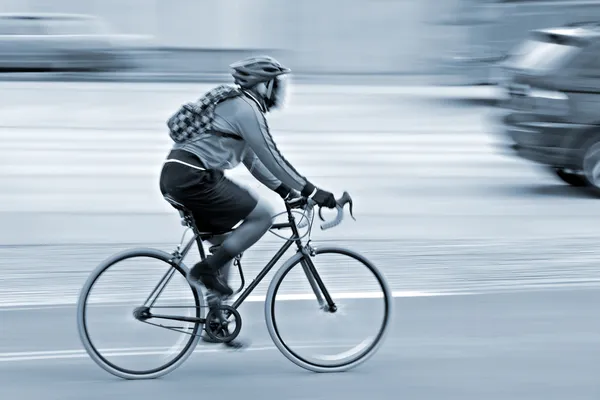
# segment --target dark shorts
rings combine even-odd
[[[174,162],[168,162],[163,167],[160,179],[160,189],[163,195],[169,195],[190,210],[196,223],[197,228],[202,232],[207,232],[218,234],[230,231],[234,226],[247,217],[257,204],[258,200],[248,191],[225,177],[223,171],[215,170],[201,170]],[[189,152],[182,161],[195,165],[202,165],[198,159]],[[180,152],[176,159],[181,159]]]

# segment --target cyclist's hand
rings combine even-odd
[[[319,206],[329,208],[335,208],[337,204],[336,200],[333,194],[327,191],[322,190],[318,188],[315,193],[312,197],[312,200],[316,202]]]

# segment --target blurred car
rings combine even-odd
[[[510,80],[513,73],[528,69],[536,69],[532,64],[536,63],[540,57],[545,57],[544,51],[550,50],[553,56],[560,60],[560,55],[556,49],[561,49],[554,44],[547,42],[543,39],[547,32],[567,29],[573,32],[578,29],[586,29],[600,27],[600,22],[592,21],[590,22],[581,22],[566,24],[558,28],[549,29],[533,30],[527,38],[517,44],[503,55],[497,59],[497,63],[492,69],[493,83],[501,85]],[[546,68],[552,68],[549,62]]]
[[[74,14],[0,14],[0,71],[96,71],[117,70],[136,66],[135,53],[148,48],[150,41],[149,36],[133,35],[124,35],[113,33],[104,21],[94,16]]]
[[[500,146],[511,153],[541,165],[563,181],[571,185],[590,188],[595,194],[600,195],[600,24],[595,22],[533,31],[528,39],[505,60],[502,66],[504,75],[501,82],[502,99],[499,103],[500,111],[498,115]]]

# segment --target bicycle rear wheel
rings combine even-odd
[[[103,262],[92,272],[81,291],[78,303],[77,316],[79,335],[85,349],[94,362],[111,374],[126,379],[151,379],[165,375],[180,366],[193,352],[199,340],[199,330],[203,326],[197,322],[170,320],[151,318],[140,318],[140,312],[198,319],[205,317],[204,297],[187,284],[185,266],[172,263],[170,254],[154,249],[133,249],[116,254]],[[157,362],[151,361],[155,356],[159,356]],[[134,344],[125,344],[129,338]],[[115,272],[121,275],[111,277]]]
[[[391,323],[393,297],[385,279],[373,264],[359,254],[342,248],[326,247],[315,249],[315,256],[308,258],[299,252],[280,268],[269,285],[265,306],[265,314],[268,330],[273,341],[282,354],[298,366],[316,372],[340,372],[354,368],[369,359],[380,347]],[[318,284],[319,279],[336,305],[336,310],[329,310],[323,293]],[[355,322],[354,327],[343,327],[342,322]],[[324,328],[317,325],[321,322],[327,322]],[[323,349],[333,349],[322,353]],[[315,338],[308,338],[316,334]]]

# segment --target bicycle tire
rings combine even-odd
[[[269,334],[275,345],[284,356],[298,366],[311,371],[319,373],[343,372],[354,368],[365,362],[374,355],[383,343],[391,324],[393,301],[392,293],[383,275],[370,261],[363,256],[350,250],[338,247],[324,247],[315,249],[315,255],[333,253],[350,257],[361,263],[369,269],[377,279],[383,292],[385,308],[385,312],[382,325],[376,339],[361,356],[351,361],[333,365],[323,365],[308,361],[299,356],[285,344],[278,331],[274,313],[275,296],[279,287],[287,275],[305,256],[301,253],[297,253],[285,262],[283,266],[276,272],[268,288],[265,304],[265,317]]]
[[[87,353],[93,361],[106,371],[113,375],[127,380],[140,379],[154,379],[166,375],[180,366],[194,351],[200,338],[198,331],[203,325],[196,323],[190,335],[190,339],[178,356],[161,367],[142,372],[136,372],[119,367],[102,356],[94,346],[90,338],[86,324],[86,307],[88,295],[94,284],[102,274],[112,266],[122,261],[138,257],[149,257],[165,262],[175,269],[185,277],[187,268],[183,263],[176,264],[170,261],[173,257],[172,255],[160,250],[148,248],[138,248],[123,251],[111,256],[96,267],[89,276],[80,293],[77,306],[77,322],[80,339]],[[194,298],[197,318],[203,318],[205,307],[203,294],[190,286]]]

